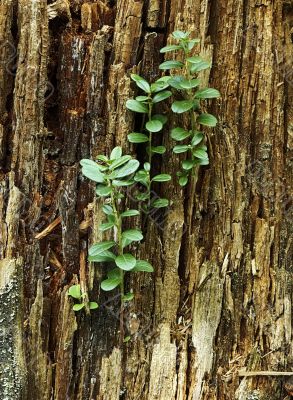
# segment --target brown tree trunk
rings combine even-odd
[[[0,0],[0,271],[0,392],[3,399],[153,400],[284,399],[283,376],[242,376],[244,371],[292,371],[292,169],[292,41],[293,5],[292,0],[152,0],[86,1],[80,0],[58,0],[54,3],[43,0]],[[95,199],[92,185],[81,177],[79,159],[110,151],[116,143],[133,152],[125,137],[139,123],[125,107],[126,100],[135,93],[129,77],[133,70],[152,80],[160,76],[158,66],[163,60],[159,51],[175,28],[191,31],[193,36],[201,38],[201,55],[213,59],[213,68],[205,80],[220,90],[222,98],[213,103],[211,111],[218,115],[219,125],[208,136],[210,165],[201,169],[197,181],[182,190],[174,178],[163,194],[173,200],[170,210],[153,215],[146,228],[147,238],[141,252],[155,265],[155,274],[137,275],[126,282],[137,295],[125,313],[125,329],[132,336],[129,342],[119,347],[119,300],[100,290],[98,286],[105,269],[85,263],[88,244],[101,239],[97,227],[102,217],[100,204]],[[72,312],[72,303],[67,294],[68,287],[77,281],[101,307],[89,314]],[[172,151],[168,127],[162,139],[169,149],[162,162],[158,159],[157,168],[175,174],[180,164]]]

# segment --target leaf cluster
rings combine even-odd
[[[144,260],[138,260],[130,253],[129,246],[135,242],[139,242],[143,239],[143,235],[141,231],[137,229],[131,229],[123,230],[123,222],[125,218],[134,217],[140,214],[139,210],[135,209],[120,211],[120,201],[124,198],[123,187],[135,184],[139,162],[128,155],[123,155],[121,147],[115,147],[112,151],[109,158],[104,155],[99,155],[95,161],[85,159],[81,161],[83,175],[97,182],[96,193],[99,197],[104,198],[104,204],[102,208],[107,219],[98,227],[102,232],[112,230],[112,234],[113,240],[102,241],[91,246],[89,250],[89,261],[101,263],[108,263],[113,264],[113,268],[108,272],[107,277],[101,284],[101,288],[105,291],[111,291],[120,285],[123,301],[132,299],[133,294],[124,295],[123,287],[124,283],[124,272],[153,272],[153,268],[150,263]]]
[[[148,210],[150,207],[159,208],[168,206],[169,200],[160,198],[151,202],[151,188],[153,182],[166,182],[171,180],[171,176],[165,173],[151,177],[152,163],[152,155],[157,154],[163,155],[166,151],[166,147],[162,145],[158,146],[153,146],[153,134],[158,134],[163,130],[164,124],[168,121],[165,115],[154,113],[154,107],[159,103],[169,98],[172,94],[171,90],[167,90],[169,86],[168,81],[170,77],[163,77],[151,84],[137,74],[132,74],[131,78],[142,91],[144,95],[140,95],[133,99],[129,99],[126,103],[126,107],[132,111],[145,114],[143,120],[141,132],[133,132],[128,135],[129,142],[137,144],[146,143],[147,162],[145,162],[143,169],[138,171],[134,179],[142,185],[145,189],[137,194],[137,200],[145,203],[145,210]]]
[[[189,157],[181,162],[182,170],[177,173],[180,185],[185,186],[188,182],[188,178],[190,173],[197,165],[209,165],[209,158],[205,141],[205,136],[201,129],[202,126],[211,127],[215,127],[217,123],[217,118],[213,115],[202,111],[202,102],[206,100],[220,97],[219,91],[212,88],[199,88],[201,83],[199,76],[200,72],[211,67],[211,63],[198,56],[192,55],[193,47],[201,41],[198,39],[190,39],[190,32],[175,31],[172,35],[176,43],[162,48],[160,53],[173,53],[176,59],[164,61],[160,66],[160,70],[169,70],[171,74],[168,81],[169,86],[173,88],[180,98],[175,100],[172,104],[171,108],[174,113],[179,114],[188,112],[190,116],[188,128],[179,126],[172,129],[171,134],[172,139],[180,143],[173,147],[174,154],[188,153]],[[179,61],[177,56],[181,56]]]

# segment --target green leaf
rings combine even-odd
[[[135,267],[136,263],[136,259],[131,254],[127,253],[116,257],[115,262],[118,267],[123,270],[128,271],[132,270]]]
[[[173,152],[177,154],[182,153],[183,153],[189,150],[189,146],[187,145],[177,145],[173,148]]]
[[[184,175],[179,178],[179,182],[180,186],[186,186],[186,185],[188,182],[188,176],[186,175]]]
[[[175,101],[172,105],[171,107],[173,112],[176,113],[183,113],[193,108],[194,104],[195,103],[191,100],[182,100],[180,101]]]
[[[121,279],[121,270],[119,268],[115,267],[115,268],[107,272],[107,277],[110,279]]]
[[[177,141],[181,141],[185,139],[190,136],[190,132],[189,132],[182,128],[178,127],[173,129],[172,129],[171,133],[171,137],[175,140]]]
[[[193,56],[191,57],[186,58],[186,62],[187,61],[192,64],[199,64],[204,61],[203,60],[200,56]]]
[[[94,256],[88,256],[88,260],[92,262],[112,262],[115,260],[116,256],[115,254],[108,250],[106,250],[99,254]]]
[[[122,148],[120,146],[116,146],[118,147],[115,147],[112,151],[110,155],[110,160],[115,160],[121,157],[122,155]]]
[[[209,68],[211,67],[211,64],[209,62],[202,60],[201,62],[195,63],[195,64],[191,66],[191,71],[192,73],[196,73]]]
[[[96,159],[106,163],[108,162],[108,157],[107,157],[104,155],[98,155],[96,158]]]
[[[89,302],[89,306],[90,310],[97,309],[99,307],[97,303],[95,302]]]
[[[154,93],[161,91],[165,89],[169,86],[169,82],[170,76],[165,76],[158,79],[158,80],[151,85],[151,91]]]
[[[94,162],[91,164],[85,164],[82,168],[82,172],[84,176],[94,181],[99,183],[103,183],[105,175],[101,172],[99,166],[98,167],[97,163]]]
[[[182,62],[174,60],[168,60],[170,61],[166,61],[160,64],[159,69],[163,70],[167,70],[175,68],[181,68],[185,65]]]
[[[96,167],[98,164],[94,161],[90,159],[84,159],[80,160],[80,165],[83,167],[87,166],[91,166]]]
[[[150,172],[151,166],[149,162],[145,162],[147,163],[144,163],[144,169],[146,172]]]
[[[188,170],[192,169],[195,165],[196,164],[195,160],[187,159],[188,160],[184,160],[182,163],[182,166],[184,170]]]
[[[194,156],[200,159],[208,159],[208,155],[206,151],[202,149],[195,149],[197,150],[193,150],[193,152],[192,152]]]
[[[198,165],[204,165],[202,166],[206,165],[209,165],[209,159],[207,158],[203,159],[198,159],[196,160]]]
[[[134,99],[140,102],[144,102],[148,101],[149,97],[147,96],[138,96]]]
[[[202,125],[213,127],[215,127],[217,124],[217,118],[210,114],[202,114],[197,118],[197,122]]]
[[[110,170],[113,170],[119,167],[124,164],[128,161],[131,160],[132,157],[129,155],[125,155],[119,158],[114,161],[113,162],[110,166]]]
[[[150,93],[150,86],[148,82],[145,79],[140,76],[136,74],[131,74],[131,79],[136,82],[137,86],[139,87],[144,91],[148,93]]]
[[[197,132],[193,137],[191,141],[191,145],[194,146],[195,146],[201,142],[203,140],[204,136],[201,132]]]
[[[164,146],[156,146],[151,148],[152,153],[160,154],[164,154],[166,151],[166,147]]]
[[[137,182],[139,182],[145,185],[146,187],[147,185],[148,180],[149,182],[149,177],[148,173],[144,170],[141,170],[139,171],[135,174],[134,179]]]
[[[128,100],[127,99],[126,106],[127,108],[132,111],[140,113],[148,113],[148,107],[144,104],[136,100],[132,99]]]
[[[74,304],[73,307],[73,311],[79,311],[84,308],[85,304],[84,306],[84,303],[79,303],[81,304]]]
[[[170,175],[168,174],[158,174],[160,175],[156,175],[152,180],[154,182],[163,182],[170,181],[172,179]]]
[[[165,53],[173,51],[180,50],[182,49],[182,46],[178,45],[170,45],[166,46],[160,49],[160,53]]]
[[[107,218],[108,222],[115,223],[116,222],[116,218],[114,214],[111,214],[107,215]]]
[[[106,291],[110,291],[114,289],[118,286],[119,286],[121,282],[121,278],[118,278],[110,279],[109,278],[101,282],[101,286],[102,290]]]
[[[189,32],[185,32],[177,30],[178,31],[174,31],[172,34],[173,37],[178,40],[185,39],[187,39],[190,34]]]
[[[196,92],[194,97],[196,98],[207,99],[216,98],[220,97],[220,93],[218,90],[211,88],[204,88],[206,89],[202,89]]]
[[[110,215],[113,214],[113,208],[109,205],[103,205],[102,209],[103,211],[106,215]]]
[[[125,165],[119,169],[117,169],[110,174],[109,177],[111,179],[124,178],[122,177],[128,176],[132,174],[138,169],[139,165],[139,161],[134,159],[130,159]]]
[[[128,134],[128,141],[132,143],[142,143],[147,142],[149,141],[149,137],[147,135],[140,133],[132,133]]]
[[[110,222],[106,222],[108,223],[103,223],[99,226],[99,230],[101,231],[105,231],[114,227],[114,223]]]
[[[186,79],[181,81],[180,82],[179,84],[182,89],[191,89],[196,87],[199,86],[200,82],[200,80],[199,79],[195,79],[189,80]]]
[[[79,283],[78,285],[74,285],[69,288],[68,291],[68,295],[69,295],[74,298],[76,299],[80,299],[81,297],[81,289]]]
[[[94,256],[99,255],[105,251],[113,247],[117,243],[114,241],[105,241],[103,242],[97,243],[93,245],[89,248],[89,256]]]
[[[160,132],[158,131],[162,130],[163,126],[162,122],[157,119],[152,119],[146,123],[146,129],[151,132]]]
[[[122,218],[127,217],[137,216],[141,213],[139,211],[134,209],[129,209],[131,210],[124,211],[121,215]]]
[[[96,189],[96,194],[102,197],[108,196],[110,195],[112,190],[111,187],[103,185],[98,185]]]
[[[128,293],[126,294],[122,297],[122,301],[129,301],[133,300],[134,296],[134,294],[132,293]]]
[[[185,78],[184,77],[180,75],[175,75],[177,76],[172,76],[172,77],[169,81],[169,85],[174,88],[178,90],[180,90],[183,88],[180,85],[181,82],[185,80]]]
[[[127,336],[123,339],[123,343],[126,343],[130,341],[131,340],[131,336]]]
[[[147,193],[139,193],[136,195],[136,199],[140,201],[143,201],[148,200],[149,196],[149,194]]]
[[[129,229],[131,230],[127,230],[122,233],[122,237],[123,239],[127,239],[133,241],[139,241],[143,239],[142,231],[134,229]]]
[[[133,271],[138,272],[153,272],[154,270],[151,264],[148,262],[144,260],[138,260],[137,259],[136,264],[133,270]]]
[[[195,45],[196,44],[200,43],[200,39],[193,39],[189,40],[187,45],[188,49],[188,50],[192,50]]]
[[[163,125],[167,122],[168,118],[164,115],[160,114],[156,114],[151,118],[154,120],[159,120]]]
[[[133,184],[134,182],[134,180],[120,180],[114,179],[112,182],[113,185],[119,187],[129,186]]]
[[[160,208],[167,207],[169,204],[169,200],[161,198],[160,199],[156,199],[156,200],[152,202],[152,206],[155,208]]]
[[[171,95],[172,97],[172,92],[167,90],[160,92],[156,94],[153,98],[153,103],[157,103],[162,101],[170,97]]]

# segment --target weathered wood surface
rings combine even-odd
[[[179,400],[279,399],[284,397],[283,382],[279,377],[238,377],[238,370],[293,371],[292,338],[292,133],[293,101],[292,46],[293,5],[290,1],[189,0],[111,1],[58,0],[49,4],[44,0],[0,0],[0,11],[0,278],[1,317],[0,346],[0,390],[4,400],[34,399]],[[119,349],[119,309],[118,300],[98,290],[103,268],[85,264],[87,244],[99,239],[97,227],[102,216],[99,204],[95,201],[92,186],[81,177],[78,160],[108,150],[116,143],[134,152],[125,139],[135,124],[133,115],[126,110],[125,102],[135,91],[128,74],[134,70],[152,80],[159,76],[158,64],[163,60],[158,52],[174,28],[190,30],[201,39],[201,54],[213,60],[213,68],[205,80],[221,91],[223,97],[210,105],[219,118],[219,127],[208,133],[211,164],[200,171],[197,183],[183,192],[174,180],[163,193],[174,201],[166,215],[154,215],[147,228],[147,240],[141,252],[153,262],[156,271],[153,277],[140,275],[127,282],[137,295],[134,302],[126,311],[125,324],[133,339]],[[101,307],[90,315],[73,313],[66,291],[77,279]],[[178,159],[169,151],[162,161],[162,170],[177,171]],[[170,150],[168,130],[176,121],[171,121],[162,138]]]

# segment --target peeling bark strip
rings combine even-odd
[[[292,333],[293,139],[292,120],[293,116],[292,41],[293,1],[185,0],[123,0],[119,1],[41,0],[1,0],[0,7],[0,295],[1,304],[0,359],[0,392],[4,400],[104,400],[278,400],[285,397],[281,379],[266,376],[256,379],[250,376],[255,371],[278,374],[293,371]],[[126,135],[141,124],[125,106],[126,100],[136,94],[128,73],[136,72],[152,80],[161,75],[157,65],[164,60],[158,49],[171,41],[169,35],[174,29],[188,30],[201,39],[200,54],[207,59],[213,59],[213,69],[204,75],[204,82],[220,90],[223,97],[207,106],[220,118],[217,128],[207,133],[211,165],[200,169],[197,181],[183,192],[174,179],[161,195],[173,200],[172,207],[164,215],[159,211],[148,224],[141,256],[150,260],[156,268],[153,276],[138,274],[125,282],[137,295],[125,311],[125,329],[133,338],[119,349],[119,305],[114,295],[100,291],[99,282],[105,274],[105,267],[85,264],[87,246],[103,237],[98,227],[102,217],[100,204],[94,200],[92,186],[80,176],[78,160],[107,152],[116,144],[133,153],[137,150],[126,142]],[[73,314],[71,300],[67,295],[68,286],[81,280],[91,299],[101,304],[96,312]],[[169,149],[156,169],[176,174],[180,160],[172,154],[169,131],[179,123],[174,117],[160,139]],[[128,206],[135,202],[129,194]],[[167,103],[162,111],[168,113]]]

